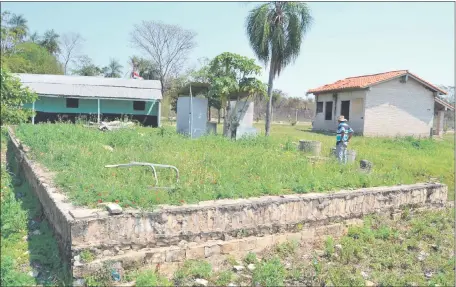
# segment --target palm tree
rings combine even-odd
[[[8,24],[11,25],[11,31],[16,34],[17,38],[21,41],[24,39],[28,32],[27,20],[21,15],[17,15],[13,14],[11,18],[10,20],[9,18]]]
[[[29,41],[36,44],[40,42],[40,37],[38,33],[36,32],[32,33],[29,37]]]
[[[104,68],[103,69],[105,76],[105,77],[112,78],[120,78],[121,76],[123,66],[115,59],[111,59],[108,66]]]
[[[247,34],[252,48],[257,57],[267,66],[269,63],[268,101],[266,115],[265,135],[268,136],[270,133],[272,101],[273,81],[276,76],[280,76],[280,72],[289,64],[295,61],[299,54],[303,37],[309,29],[312,22],[312,18],[307,4],[300,2],[271,2],[260,5],[249,12],[246,23]]]
[[[60,52],[59,41],[58,43],[59,35],[53,30],[49,30],[47,31],[46,31],[43,37],[42,41],[40,41],[40,45],[48,50],[51,54],[55,55],[59,53]]]

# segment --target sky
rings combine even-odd
[[[285,68],[281,74],[274,82],[274,87],[282,90],[292,97],[304,97],[307,90],[349,77],[398,70],[407,69],[433,84],[454,86],[455,70],[454,48],[455,18],[455,2],[308,2],[314,21],[302,44],[300,55],[296,61]],[[92,59],[98,66],[106,66],[111,58],[116,58],[124,67],[124,73],[129,72],[128,59],[131,55],[143,55],[130,44],[130,33],[135,25],[144,20],[161,21],[168,24],[176,24],[197,33],[196,40],[197,46],[189,56],[187,67],[198,67],[198,59],[206,57],[210,59],[225,51],[255,58],[245,33],[245,20],[248,12],[260,3],[249,2],[82,2],[2,2],[2,11],[7,10],[16,14],[22,14],[28,21],[30,31],[42,34],[49,29],[53,29],[59,34],[70,32],[80,33],[86,39],[82,51]],[[261,79],[267,83],[267,70],[264,69]]]

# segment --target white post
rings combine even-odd
[[[161,104],[159,100],[158,101],[158,105],[157,109],[158,107],[157,120],[157,126],[160,127],[161,127]]]
[[[35,124],[35,100],[32,104],[33,117],[32,118],[32,124]]]
[[[443,137],[444,127],[444,112],[443,110],[439,110],[437,116],[437,135],[441,137],[442,135]]]
[[[189,122],[190,134],[190,138],[192,138],[193,130],[192,123],[193,125],[192,113],[193,115],[192,110],[193,106],[192,105],[192,94],[191,83],[189,87],[190,95],[190,117]]]
[[[97,122],[100,123],[100,99],[97,99],[98,110],[97,115]]]

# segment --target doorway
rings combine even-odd
[[[341,115],[343,115],[347,121],[350,119],[350,101],[341,101]]]

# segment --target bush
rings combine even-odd
[[[254,285],[258,284],[261,286],[283,286],[286,275],[286,271],[279,258],[275,257],[267,261],[262,262],[254,272],[253,277]]]
[[[148,270],[144,272],[139,274],[136,279],[136,286],[172,286],[172,283],[166,278],[158,275],[154,272],[150,270]]]
[[[31,92],[28,88],[22,86],[19,79],[15,77],[2,67],[1,70],[1,96],[0,125],[9,124],[18,124],[26,121],[33,116],[33,110],[25,109],[21,106],[25,103],[31,103],[35,101],[37,97],[35,93]]]

